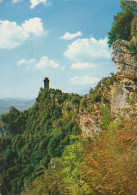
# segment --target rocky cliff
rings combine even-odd
[[[95,88],[95,94],[94,92],[84,97],[81,102],[85,102],[86,107],[79,110],[80,122],[80,127],[82,131],[82,137],[89,137],[93,138],[96,136],[98,136],[103,129],[107,129],[112,116],[114,120],[120,116],[129,117],[137,114],[137,64],[135,60],[134,56],[130,50],[130,42],[122,40],[116,40],[112,45],[111,50],[112,56],[112,60],[116,63],[117,71],[117,78],[112,79],[112,77],[107,77],[102,79],[98,85],[97,90]],[[94,97],[101,97],[97,100],[98,99]],[[111,107],[111,111],[109,112],[110,107]],[[102,124],[107,124],[103,126]]]
[[[117,40],[112,44],[111,49],[112,59],[116,64],[117,69],[118,77],[119,82],[114,84],[111,89],[111,93],[112,97],[111,106],[112,113],[116,114],[125,113],[123,112],[126,108],[130,114],[136,114],[137,102],[137,64],[135,60],[134,56],[130,50],[130,42],[122,40]]]
[[[80,127],[82,131],[82,136],[84,137],[88,137],[95,138],[93,137],[98,136],[101,130],[99,123],[100,122],[99,119],[100,121],[99,117],[100,119],[99,113],[99,109],[97,105],[93,105],[94,111],[95,112],[90,113],[85,110],[83,112],[80,108],[79,110],[80,120]]]

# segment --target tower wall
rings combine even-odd
[[[49,78],[47,76],[44,80],[44,89],[49,89]]]

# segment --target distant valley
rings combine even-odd
[[[12,106],[16,108],[20,111],[23,111],[27,109],[32,106],[33,106],[34,102],[35,104],[35,99],[28,100],[24,99],[8,98],[4,98],[6,99],[0,99],[0,115],[3,114],[8,113],[11,106]]]

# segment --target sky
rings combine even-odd
[[[113,17],[120,9],[120,0],[0,0],[0,98],[16,98],[31,99],[37,97],[41,87],[44,86],[43,81],[45,77],[50,77],[50,88],[60,89],[64,92],[83,94],[87,94],[92,86],[93,89],[100,80],[104,77],[109,76],[111,72],[116,72],[116,67],[111,58],[111,53],[107,43],[108,38],[108,33],[112,27]]]

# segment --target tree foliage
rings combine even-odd
[[[61,156],[66,145],[70,145],[70,135],[80,135],[80,129],[76,121],[72,119],[72,114],[66,115],[63,114],[63,109],[67,102],[73,102],[75,108],[75,103],[77,104],[78,95],[63,93],[61,90],[56,90],[52,89],[48,90],[41,89],[38,97],[34,106],[25,112],[21,112],[12,106],[9,113],[2,116],[2,120],[6,123],[8,127],[9,135],[5,137],[0,137],[0,145],[1,149],[0,154],[0,164],[2,165],[0,169],[1,177],[1,194],[14,194],[18,193],[23,190],[25,185],[30,183],[37,175],[37,173],[41,170],[41,166],[47,168],[51,158]]]
[[[133,29],[136,28],[136,27],[133,21],[135,20],[137,12],[137,2],[133,1],[129,1],[123,0],[121,1],[121,5],[122,11],[117,13],[118,14],[114,16],[114,21],[111,30],[108,34],[109,34],[108,39],[109,39],[108,42],[109,46],[111,46],[113,42],[119,39],[121,39],[130,41],[132,40],[133,42]],[[135,40],[135,37],[134,38]]]
[[[28,190],[27,190],[21,195],[40,194],[54,194],[52,195],[61,194],[61,195],[68,194],[84,195],[97,194],[102,195],[107,194],[111,194],[132,195],[136,194],[137,187],[136,184],[137,171],[136,162],[137,148],[136,143],[137,135],[136,120],[137,119],[133,118],[128,121],[119,121],[111,123],[108,131],[103,132],[99,139],[95,139],[94,141],[88,140],[82,140],[77,136],[71,136],[72,143],[70,145],[66,146],[61,158],[55,158],[51,159],[49,167],[44,172],[44,173],[33,181]]]
[[[34,106],[25,112],[21,112],[12,107],[9,113],[1,117],[8,129],[8,134],[0,138],[0,191],[2,195],[23,194],[23,195],[38,194],[51,194],[55,195],[60,194],[73,194],[77,195],[94,194],[120,194],[122,195],[135,194],[136,190],[136,183],[135,178],[137,177],[136,162],[136,137],[137,139],[136,117],[129,121],[119,121],[111,122],[110,101],[110,87],[114,82],[118,82],[115,74],[111,73],[111,76],[106,77],[101,80],[94,89],[90,89],[90,94],[81,97],[77,95],[64,93],[60,90],[49,89],[41,89]],[[91,139],[84,139],[80,136],[81,132],[79,125],[80,113],[88,113],[88,115],[94,115],[98,124],[103,129],[99,138]]]

